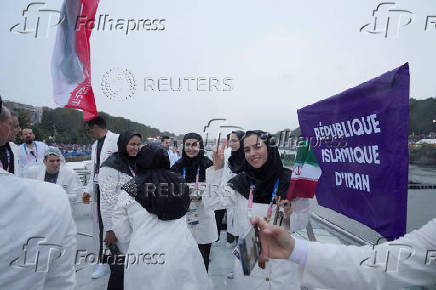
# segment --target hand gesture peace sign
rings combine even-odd
[[[217,144],[217,140],[215,138],[215,149],[214,149],[212,157],[213,157],[214,169],[217,170],[224,168],[224,152],[226,148],[226,144],[227,142],[228,141],[224,140],[222,146],[221,144],[221,148],[217,148],[219,147],[219,144]]]

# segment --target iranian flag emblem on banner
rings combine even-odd
[[[297,151],[295,163],[292,172],[290,184],[287,195],[287,200],[291,200],[296,197],[312,198],[314,197],[318,181],[321,174],[321,170],[319,166],[316,158],[308,141],[300,141],[297,147]]]

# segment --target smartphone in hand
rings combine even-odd
[[[254,268],[259,258],[261,249],[261,243],[259,231],[257,227],[252,227],[246,236],[239,239],[238,243],[238,247],[239,253],[244,275],[249,276],[251,272]]]

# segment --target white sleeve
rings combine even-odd
[[[228,182],[222,183],[222,175],[225,169],[214,170],[213,166],[206,169],[206,181],[208,186],[207,191],[202,197],[204,207],[213,210],[224,209],[229,208],[235,206],[236,202],[236,192],[226,183]]]
[[[90,194],[95,201],[94,192],[94,182],[95,164],[96,161],[95,160],[96,156],[93,155],[93,152],[95,152],[95,143],[94,143],[91,148],[91,161],[90,176],[88,182],[86,186],[86,192]]]
[[[292,262],[297,264],[304,265],[306,264],[308,248],[308,241],[300,239],[294,239],[294,248],[291,254],[288,259]]]
[[[125,243],[129,242],[132,232],[132,228],[129,221],[128,212],[128,208],[135,202],[133,198],[125,191],[121,190],[120,194],[119,194],[117,203],[114,210],[112,218],[113,226],[113,230],[117,238],[120,242]]]
[[[309,242],[306,265],[300,268],[300,277],[303,285],[310,288],[345,289],[398,289],[413,286],[424,286],[436,283],[436,219],[434,219],[420,229],[412,232],[397,240],[380,244],[374,247],[368,246],[361,247],[353,246],[323,244],[316,242]],[[377,258],[376,263],[373,262]]]
[[[44,289],[48,290],[69,289],[74,289],[76,283],[75,258],[76,260],[77,242],[76,237],[77,233],[76,226],[72,216],[71,208],[66,199],[65,200],[66,205],[65,207],[64,214],[60,216],[63,220],[60,231],[64,230],[62,242],[62,249],[65,250],[62,256],[54,260],[50,266],[45,281]]]
[[[112,217],[117,199],[117,195],[119,176],[118,172],[114,169],[106,167],[100,168],[99,177],[99,184],[101,197],[100,200],[100,207],[101,215],[104,227],[106,231],[113,230]]]
[[[70,173],[69,184],[67,194],[70,201],[71,202],[73,203],[80,199],[83,192],[83,189],[82,184],[79,177],[75,171],[74,170],[70,170],[69,175]]]
[[[34,179],[37,179],[38,174],[39,170],[43,170],[42,166],[41,168],[40,168],[36,166],[29,166],[25,168],[21,169],[22,175],[24,178]]]
[[[309,198],[305,198],[297,197],[296,199],[291,202],[292,212],[291,216],[290,217],[290,232],[292,232],[300,230],[305,229],[308,223],[311,213],[312,209],[311,205],[310,200]]]

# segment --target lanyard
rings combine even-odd
[[[33,142],[34,146],[35,158],[36,158],[35,162],[39,161],[38,160],[38,156],[37,143],[35,141]],[[23,144],[27,160],[31,162],[30,157],[29,155],[31,155],[27,152],[27,148],[26,144]]]
[[[269,217],[270,218],[272,214],[272,207],[274,200],[274,199],[278,192],[279,182],[280,179],[278,178],[275,183],[274,188],[272,194],[271,201],[269,205],[267,213],[267,217]],[[251,182],[250,187],[249,197],[248,204],[248,209],[251,210],[253,205],[253,191],[255,187]]]
[[[198,166],[196,174],[195,185],[194,189],[198,189],[199,180],[200,170],[200,166]],[[185,180],[186,178],[186,168],[182,168],[182,175]]]
[[[5,171],[9,172],[11,162],[10,153],[8,149],[8,148],[5,147],[6,152],[7,160],[8,165],[6,169],[5,169],[3,164],[1,160],[0,161],[1,168],[7,170]]]
[[[200,167],[197,168],[196,176],[195,187],[193,188],[198,189],[199,177],[200,171]]]
[[[274,189],[272,195],[271,201],[268,208],[267,215],[267,219],[269,220],[271,218],[272,214],[272,207],[274,200],[275,196],[277,195],[279,182],[279,178],[278,178],[274,186]]]
[[[129,163],[128,165],[128,169],[129,167],[130,172],[134,178],[136,175],[134,171],[130,165]]]

